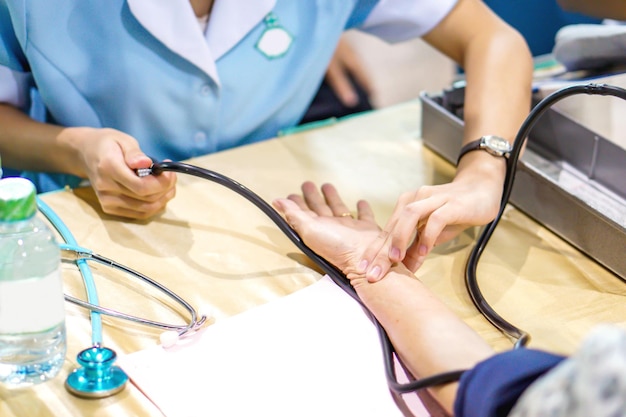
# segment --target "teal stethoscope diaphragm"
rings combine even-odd
[[[117,355],[112,349],[98,346],[94,346],[81,351],[77,356],[77,360],[80,366],[71,373],[66,380],[65,385],[66,389],[71,393],[79,397],[86,398],[104,398],[115,394],[123,390],[128,380],[126,373],[119,367],[113,365]]]

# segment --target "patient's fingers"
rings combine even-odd
[[[357,202],[357,212],[359,220],[367,221],[375,224],[376,222],[374,213],[369,203],[365,200],[361,200]]]
[[[333,213],[331,209],[322,195],[318,190],[316,186],[313,182],[308,181],[303,183],[301,188],[303,193],[303,197],[305,202],[309,209],[321,216],[325,216],[332,217]]]
[[[323,184],[321,188],[323,195],[333,215],[339,217],[352,216],[350,209],[347,207],[339,195],[335,187],[331,184]]]

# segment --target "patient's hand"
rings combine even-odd
[[[296,231],[307,246],[334,265],[350,278],[355,276],[358,262],[364,250],[379,234],[380,228],[375,221],[371,208],[367,202],[361,200],[357,204],[356,218],[352,217],[351,213],[339,196],[334,186],[327,184],[321,185],[321,194],[313,182],[305,182],[302,186],[303,196],[292,194],[288,198],[278,199],[273,202],[277,210],[283,214],[287,221]]]

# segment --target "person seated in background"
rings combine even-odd
[[[329,65],[322,83],[309,107],[299,123],[304,124],[331,118],[338,118],[362,112],[369,111],[373,109],[370,99],[372,92],[372,83],[367,71],[344,34],[340,39]]]
[[[602,326],[592,332],[577,353],[568,358],[547,352],[526,348],[497,353],[439,299],[401,262],[394,264],[381,281],[370,282],[358,267],[363,251],[381,233],[369,204],[364,201],[357,202],[357,219],[343,215],[351,212],[331,184],[321,186],[321,193],[312,182],[304,182],[301,195],[292,195],[274,200],[273,205],[297,232],[307,246],[331,263],[345,274],[362,302],[383,326],[403,363],[416,378],[465,369],[459,382],[429,388],[434,397],[445,410],[456,417],[609,417],[626,416],[626,331],[610,326]]]
[[[626,1],[607,0],[595,2],[560,0],[559,5],[565,9],[584,13],[605,19],[595,24],[585,24],[571,25],[564,27],[556,34],[553,55],[568,71],[585,71],[593,76],[617,73],[623,73],[626,67],[626,56],[623,52],[626,48],[626,26],[619,23],[626,18]]]
[[[571,12],[583,13],[587,15],[597,17],[622,21],[626,21],[626,1],[622,0],[557,0],[558,4],[565,10]]]
[[[490,8],[504,20],[518,30],[526,40],[534,57],[550,54],[554,47],[556,33],[564,26],[575,24],[597,24],[602,22],[600,18],[565,10],[560,6],[557,0],[527,0],[523,2],[514,2],[507,0],[484,0],[486,5]],[[541,24],[537,24],[537,19],[541,19]]]
[[[478,0],[299,1],[273,0],[195,0],[188,2],[107,1],[94,3],[72,0],[62,3],[0,0],[0,153],[6,167],[22,170],[44,191],[89,181],[105,214],[145,220],[161,212],[175,195],[176,175],[170,172],[139,178],[135,170],[151,166],[152,158],[182,160],[272,138],[281,130],[298,125],[317,91],[342,34],[349,29],[362,30],[392,43],[419,37],[462,66],[467,76],[464,143],[477,146],[482,136],[495,135],[511,141],[530,108],[532,60],[524,39]],[[453,182],[408,191],[401,202],[420,215],[408,217],[397,226],[411,234],[420,220],[424,238],[419,246],[417,262],[438,242],[452,238],[467,227],[488,223],[497,214],[505,171],[505,160],[483,152],[469,152],[461,158]],[[40,118],[32,118],[28,112],[33,101],[41,104]]]

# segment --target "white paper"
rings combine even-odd
[[[137,386],[169,417],[217,416],[221,417],[240,416],[304,417],[311,416],[429,416],[415,395],[411,394],[410,414],[400,410],[387,386],[380,343],[376,329],[359,304],[325,276],[318,282],[302,290],[209,326],[200,334],[168,350],[158,346],[121,357],[118,362]]]

